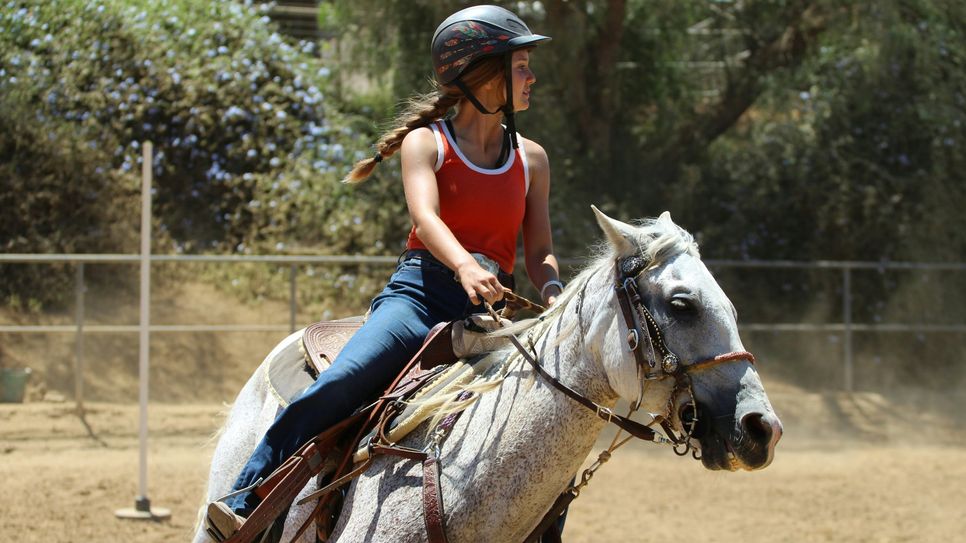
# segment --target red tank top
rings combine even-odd
[[[516,250],[516,242],[526,209],[526,197],[529,186],[529,172],[523,146],[513,151],[501,167],[494,169],[484,169],[470,162],[459,149],[453,136],[441,120],[431,125],[437,144],[437,161],[435,167],[439,195],[440,217],[467,252],[480,253],[496,261],[504,272],[513,272]],[[413,225],[407,243],[407,249],[427,249],[417,236]]]

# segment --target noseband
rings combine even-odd
[[[641,383],[641,391],[635,409],[640,406],[646,381],[659,380],[670,377],[675,379],[675,385],[668,402],[667,416],[659,416],[661,426],[674,445],[675,452],[683,457],[690,450],[697,459],[697,453],[691,442],[698,420],[690,372],[724,363],[745,360],[755,364],[755,355],[746,351],[735,351],[688,363],[684,363],[667,345],[661,330],[653,316],[644,303],[636,278],[648,267],[648,261],[639,255],[625,258],[618,258],[615,263],[615,292],[628,333],[626,337],[628,349],[634,354]],[[668,420],[674,398],[680,390],[687,390],[696,414],[687,424],[686,433],[682,436],[676,435]],[[642,336],[647,337],[652,357],[646,355]],[[682,419],[682,426],[686,424]]]

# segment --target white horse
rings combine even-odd
[[[667,213],[635,227],[607,217],[594,209],[607,241],[600,255],[581,272],[542,319],[513,324],[512,332],[530,337],[541,365],[556,379],[596,403],[612,408],[620,398],[667,419],[679,433],[697,416],[689,431],[707,469],[761,469],[770,464],[783,427],[767,398],[750,354],[745,352],[738,334],[734,307],[701,261],[692,236],[674,224]],[[509,350],[505,358],[511,361],[499,387],[479,395],[454,426],[441,451],[441,493],[445,514],[445,528],[449,541],[524,541],[565,488],[587,457],[606,422],[595,413],[559,392]],[[385,455],[349,487],[344,507],[330,541],[427,542],[422,503],[422,464]],[[210,502],[227,493],[245,461],[277,413],[280,404],[265,385],[264,367],[272,357],[299,356],[295,333],[275,348],[242,390],[228,416],[212,460],[207,498]],[[642,303],[658,328],[649,334],[642,321],[638,327],[644,336],[664,335],[660,341],[642,341],[649,362],[659,355],[661,342],[679,358],[691,387],[676,386],[675,378],[643,379],[644,374],[627,341],[632,332],[620,307],[614,279],[622,258],[644,264],[633,269]],[[291,507],[282,541],[288,541],[311,511],[311,504]],[[423,449],[429,432],[426,424],[399,445]],[[696,363],[736,351],[721,364]],[[202,529],[198,529],[195,542],[210,541]],[[312,530],[301,541],[314,541]],[[316,489],[310,482],[303,495]]]

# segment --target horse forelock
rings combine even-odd
[[[648,270],[657,267],[678,254],[688,254],[700,259],[699,248],[692,235],[665,216],[657,219],[645,219],[634,225],[637,229],[637,237],[634,241],[639,255],[643,257],[648,264]]]

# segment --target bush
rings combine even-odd
[[[405,235],[375,216],[387,211],[379,203],[395,195],[351,190],[337,182],[350,164],[362,156],[370,138],[351,127],[328,94],[330,72],[314,43],[290,44],[277,33],[262,8],[249,3],[164,0],[148,4],[131,0],[71,0],[57,3],[8,2],[0,6],[0,153],[0,191],[8,208],[20,211],[0,221],[1,250],[30,252],[135,251],[139,219],[136,203],[143,141],[154,142],[154,209],[157,252],[283,252],[292,247],[324,253],[380,253]],[[6,283],[14,290],[50,291],[52,286],[34,274],[34,285]]]
[[[56,119],[40,119],[44,113],[34,109],[24,94],[12,90],[10,83],[0,96],[0,189],[0,252],[76,253],[136,250],[136,229],[132,229],[130,217],[137,217],[137,195],[116,171],[108,167],[111,159],[100,149],[75,138],[71,126]],[[44,265],[0,264],[0,296],[14,306],[58,305],[70,298],[74,270],[66,264]]]

